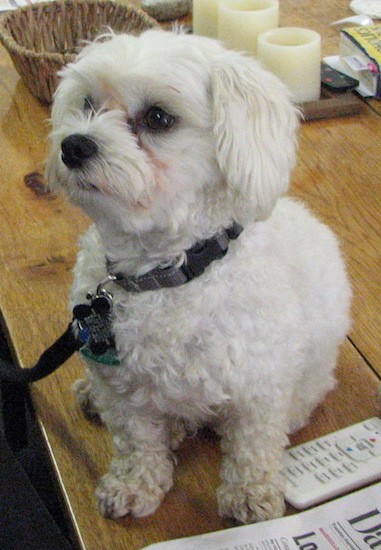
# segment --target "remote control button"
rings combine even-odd
[[[302,469],[297,466],[292,466],[287,468],[287,472],[292,476],[297,477],[301,476],[304,473]]]
[[[287,451],[289,452],[287,453],[296,461],[300,461],[300,459],[304,459],[306,458],[306,454],[304,453],[302,449],[298,448],[295,449]]]
[[[344,456],[345,456],[341,451],[337,450],[331,450],[329,454],[334,461],[336,461],[341,462]]]
[[[381,455],[381,439],[378,437],[370,437],[366,440],[370,445],[369,449],[370,453],[374,456],[378,456]]]
[[[302,465],[308,472],[312,472],[316,470],[317,466],[317,463],[313,461],[308,461],[310,462],[303,462]]]
[[[344,471],[340,468],[336,467],[338,468],[329,468],[329,471],[334,477],[339,478],[344,474]]]
[[[322,441],[317,441],[316,443],[320,449],[327,451],[328,450],[332,447],[332,444],[327,440],[320,440]]]
[[[324,484],[328,483],[331,479],[331,477],[325,472],[315,473],[315,478],[319,481]]]
[[[281,470],[281,474],[286,478],[288,484],[295,488],[297,485],[294,480],[287,475],[286,472],[282,471]]]
[[[369,450],[369,444],[364,439],[358,440],[354,439],[354,436],[345,436],[337,438],[336,443],[337,447],[353,460],[360,461],[366,461],[372,456]]]
[[[313,454],[309,449],[307,446],[303,446],[302,448],[305,453],[310,456]]]
[[[330,464],[331,461],[330,460],[328,456],[319,456],[321,457],[316,457],[316,459],[315,459],[318,464],[324,467],[325,467]]]
[[[298,448],[296,451],[297,457],[298,460],[303,459],[307,458],[306,457],[306,455],[302,448]]]
[[[372,419],[369,419],[369,420],[363,423],[363,427],[367,430],[378,433],[380,433],[381,429],[380,421],[376,421]]]
[[[289,450],[287,451],[289,456],[293,458],[294,460],[298,460],[296,453],[294,450]]]
[[[352,473],[356,471],[356,469],[357,471],[359,466],[354,463],[350,462],[343,462],[342,464],[343,468],[345,468],[348,472]]]

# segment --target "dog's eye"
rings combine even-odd
[[[162,109],[158,107],[150,107],[146,113],[144,119],[145,125],[150,129],[156,131],[165,130],[173,126],[176,120],[174,116],[168,113]]]

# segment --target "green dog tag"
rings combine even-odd
[[[81,355],[98,363],[109,366],[119,366],[121,363],[114,348],[110,348],[104,353],[100,355],[94,354],[89,347],[86,345],[79,350]]]

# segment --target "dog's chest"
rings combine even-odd
[[[114,308],[115,316],[113,325],[117,350],[121,366],[114,370],[108,369],[109,383],[116,386],[120,392],[123,387],[132,398],[139,393],[145,396],[146,405],[153,404],[162,411],[171,414],[181,414],[185,416],[208,416],[213,409],[221,405],[227,398],[223,387],[225,383],[220,371],[221,366],[227,358],[220,345],[217,351],[215,341],[215,325],[202,310],[193,310],[186,304],[177,307],[164,297],[156,297],[150,300],[148,295],[140,300],[135,298],[128,301],[116,302]]]
[[[113,295],[112,328],[115,337],[116,351],[120,365],[103,365],[89,360],[88,365],[101,386],[108,387],[121,396],[141,407],[153,405],[162,411],[187,416],[196,415],[200,417],[226,401],[226,388],[230,387],[227,346],[228,336],[223,326],[228,322],[235,325],[232,315],[221,314],[221,305],[227,303],[229,290],[219,277],[211,292],[204,276],[181,287],[144,292],[137,294],[127,292],[113,283],[106,288]],[[86,254],[93,247],[85,246],[77,262],[75,282],[72,293],[72,304],[82,303],[87,292],[94,291],[107,274],[104,269],[104,252],[99,251],[99,259]],[[93,230],[86,238],[90,240],[95,238]],[[208,280],[216,267],[212,265],[209,271]]]

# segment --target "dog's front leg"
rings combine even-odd
[[[242,523],[249,523],[267,520],[282,516],[285,510],[283,492],[284,486],[283,477],[280,472],[282,465],[284,448],[288,441],[283,419],[279,417],[264,404],[264,409],[260,410],[261,404],[256,403],[256,411],[251,410],[249,406],[230,410],[219,430],[222,436],[221,445],[224,456],[221,473],[222,483],[217,491],[220,516],[231,517]]]
[[[96,495],[101,512],[105,517],[117,518],[129,514],[139,517],[153,513],[173,484],[173,464],[168,446],[168,437],[166,423],[164,419],[156,420],[135,411],[130,414],[123,427],[114,425],[106,418],[106,422],[114,437],[115,455],[111,463],[109,471],[101,480],[96,491]]]

